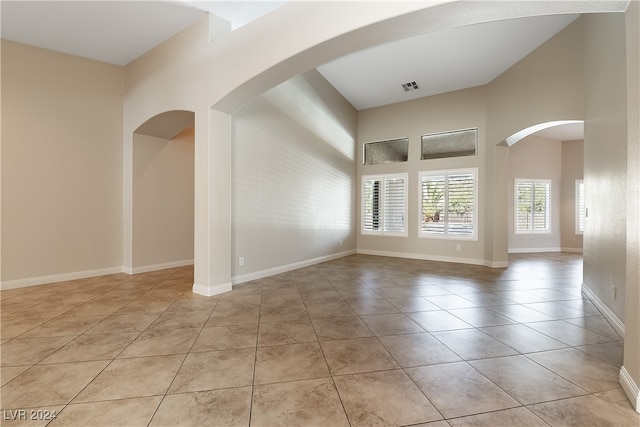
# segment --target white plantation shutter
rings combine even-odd
[[[526,180],[516,179],[515,192],[515,213],[516,233],[546,233],[550,232],[550,181],[546,180]]]
[[[464,236],[468,236],[474,234],[473,225],[473,220],[475,216],[475,208],[474,197],[475,191],[473,174],[468,173],[464,174],[455,174],[449,175],[448,184],[448,230],[450,234]]]
[[[394,175],[363,176],[362,197],[362,233],[367,234],[396,235],[405,236],[407,231],[406,225],[407,209],[407,174],[392,174]]]
[[[380,188],[381,180],[370,179],[372,180],[363,180],[363,230],[370,231],[375,231],[379,230],[380,208]]]
[[[585,212],[584,189],[584,184],[583,180],[576,180],[576,234],[581,234],[584,232],[585,220]]]
[[[404,178],[394,178],[385,180],[384,205],[384,231],[399,232],[404,232],[405,228],[405,220],[406,188],[405,190],[406,183]]]
[[[444,175],[431,175],[427,176],[423,176],[421,180],[421,188],[422,218],[421,231],[424,232],[444,235],[445,230],[444,226],[445,222],[444,210],[445,212],[445,194],[446,188]]]
[[[477,220],[476,208],[477,202],[477,169],[465,170],[420,172],[420,198],[421,210],[420,215],[421,219],[420,232],[420,237],[463,238],[475,238],[477,234],[476,226]]]

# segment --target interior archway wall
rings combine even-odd
[[[197,23],[127,66],[125,72],[124,137],[124,242],[130,241],[132,231],[131,198],[132,133],[137,125],[160,111],[187,109],[195,112],[195,289],[209,295],[230,289],[230,178],[231,114],[254,97],[299,74],[340,56],[381,43],[430,31],[493,20],[560,13],[624,12],[630,3],[626,1],[592,2],[456,2],[442,4],[409,2],[292,2],[260,20],[210,42],[208,19]],[[488,207],[484,215],[493,219],[484,224],[487,235],[486,251],[496,264],[505,261],[507,244],[504,234],[497,231],[505,222],[507,213],[499,207],[506,206],[505,166],[509,153],[497,144],[509,135],[530,125],[562,117],[572,119],[585,119],[584,85],[582,80],[565,80],[562,85],[544,70],[538,70],[540,85],[551,84],[538,94],[536,85],[518,85],[515,89],[509,82],[515,73],[506,73],[491,84],[491,96],[487,104],[487,140],[495,142],[493,152],[486,155],[487,184],[484,189]],[[540,102],[546,102],[547,111],[540,111],[533,117],[518,113],[513,106],[523,104],[523,94],[530,108]],[[640,360],[637,341],[632,349],[625,345],[625,360]],[[630,365],[629,374],[636,384],[640,383],[640,368],[636,362]],[[549,103],[544,94],[567,100],[567,104]],[[125,261],[131,259],[131,247],[124,246]],[[636,12],[628,21],[638,28]],[[571,96],[560,96],[553,88],[563,93],[574,91]],[[631,325],[637,335],[638,322]]]
[[[194,113],[189,111],[169,111],[154,116],[138,127],[133,135],[132,160],[132,264],[130,272],[134,273],[193,264],[194,210]]]

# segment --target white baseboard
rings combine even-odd
[[[534,253],[559,252],[563,252],[563,249],[559,247],[545,247],[541,248],[508,248],[508,253],[518,254],[525,253]]]
[[[232,284],[238,284],[271,276],[306,267],[324,262],[342,258],[356,253],[355,249],[342,252],[293,263],[285,265],[245,274],[232,277]]]
[[[358,249],[356,253],[361,254],[379,256],[384,256],[398,258],[402,258],[422,260],[444,262],[456,263],[485,266],[493,268],[503,268],[508,267],[508,261],[503,261],[493,262],[488,260],[471,258],[449,257],[433,255],[419,254],[400,252],[379,251]]]
[[[144,273],[148,272],[155,271],[186,266],[193,265],[195,261],[192,259],[186,260],[176,261],[158,264],[149,265],[137,267],[123,267],[123,272],[131,275],[134,274]]]
[[[561,250],[561,252],[572,253],[583,253],[583,249],[582,247],[578,248],[574,248],[562,247]]]
[[[113,274],[119,273],[123,273],[123,267],[119,266],[120,267],[114,267],[99,269],[74,272],[36,277],[5,281],[0,284],[0,289],[3,290],[13,289],[40,285],[88,278]]]
[[[623,366],[620,371],[619,377],[619,381],[624,391],[634,407],[636,412],[640,413],[640,390],[638,386],[633,379],[629,374],[625,367]]]
[[[625,326],[623,322],[618,318],[596,294],[583,283],[582,286],[582,292],[586,294],[586,295],[612,326],[624,340],[625,334]]]
[[[193,286],[192,291],[197,294],[209,297],[231,291],[232,289],[232,282],[210,286],[198,284],[194,283]]]

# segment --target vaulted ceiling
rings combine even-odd
[[[430,33],[385,44],[340,58],[318,67],[318,71],[359,110],[485,84],[492,80],[576,19],[579,15],[555,15],[485,23]],[[125,65],[211,12],[229,21],[232,29],[245,25],[265,14],[285,5],[284,1],[4,1],[0,2],[2,38],[118,65]],[[405,91],[402,85],[414,82],[413,90]]]

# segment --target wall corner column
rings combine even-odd
[[[194,237],[194,277],[193,292],[205,296],[211,296],[230,291],[232,287],[231,280],[231,114],[208,109],[196,112],[195,153],[195,188]]]
[[[640,413],[640,256],[640,225],[638,221],[640,214],[640,53],[640,3],[632,1],[626,13],[627,102],[627,223],[625,298],[625,328],[624,359],[620,374],[620,382],[636,411]]]

